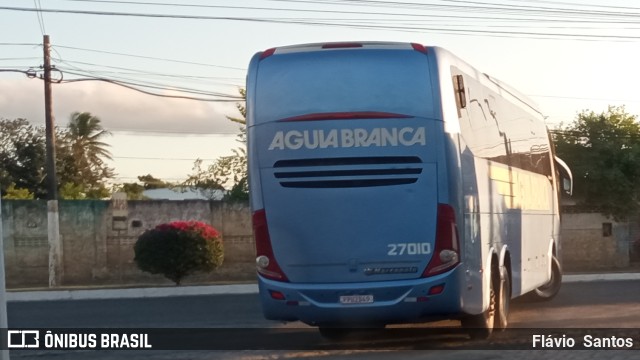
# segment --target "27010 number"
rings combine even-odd
[[[431,254],[431,243],[424,243],[404,243],[388,244],[388,251],[387,255],[391,256],[412,255],[416,255]]]

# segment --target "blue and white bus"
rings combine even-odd
[[[267,319],[302,322],[319,327],[325,336],[338,327],[375,326],[449,318],[462,320],[463,326],[481,330],[482,336],[488,336],[494,328],[506,328],[510,299],[530,292],[543,299],[553,297],[560,289],[559,193],[571,190],[570,170],[555,155],[541,112],[525,96],[440,48],[406,43],[356,42],[296,45],[269,49],[252,57],[247,78],[247,118],[250,195],[257,254],[256,260],[263,313]]]

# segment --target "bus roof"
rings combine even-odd
[[[530,111],[544,119],[544,115],[540,110],[536,102],[509,85],[489,75],[478,70],[447,50],[434,46],[426,46],[418,43],[374,41],[345,41],[343,42],[332,42],[301,44],[282,46],[271,48],[264,51],[259,55],[261,60],[273,55],[282,54],[303,53],[321,51],[352,50],[356,50],[360,49],[365,50],[408,50],[413,49],[420,52],[427,53],[431,53],[444,62],[453,65],[464,65],[468,70],[472,70],[473,76],[485,86],[492,88],[507,98],[514,102],[520,102]]]

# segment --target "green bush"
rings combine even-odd
[[[165,224],[161,224],[152,229],[145,231],[138,239],[134,247],[136,264],[140,270],[154,274],[162,274],[179,285],[182,278],[195,272],[211,272],[222,264],[224,256],[223,245],[219,232],[211,226],[201,222],[191,221],[177,221]]]

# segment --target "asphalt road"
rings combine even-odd
[[[8,304],[9,328],[60,328],[64,327],[85,328],[228,328],[226,344],[218,351],[142,351],[60,352],[11,351],[11,357],[21,359],[240,359],[246,360],[306,358],[312,359],[420,359],[436,355],[440,359],[504,359],[508,358],[537,359],[606,358],[610,360],[621,359],[640,359],[640,350],[623,351],[618,350],[600,351],[591,350],[575,351],[479,350],[490,348],[529,347],[531,342],[530,330],[511,330],[497,334],[491,342],[472,341],[458,333],[455,327],[441,335],[435,336],[429,332],[431,324],[420,324],[402,327],[397,331],[359,335],[337,342],[325,341],[315,332],[298,323],[285,324],[263,320],[256,295],[241,295],[195,296],[146,299],[12,302]],[[510,319],[512,328],[535,329],[541,333],[559,337],[563,335],[581,337],[581,328],[604,328],[595,333],[599,336],[610,336],[619,333],[633,337],[634,346],[640,349],[640,281],[609,281],[565,284],[556,299],[547,303],[513,302]],[[236,332],[240,329],[285,328],[274,336],[260,339],[261,333]],[[257,340],[270,341],[263,350],[243,350],[242,343],[251,343],[255,345]],[[438,326],[456,326],[457,322],[440,322]],[[216,330],[219,336],[225,330]]]

